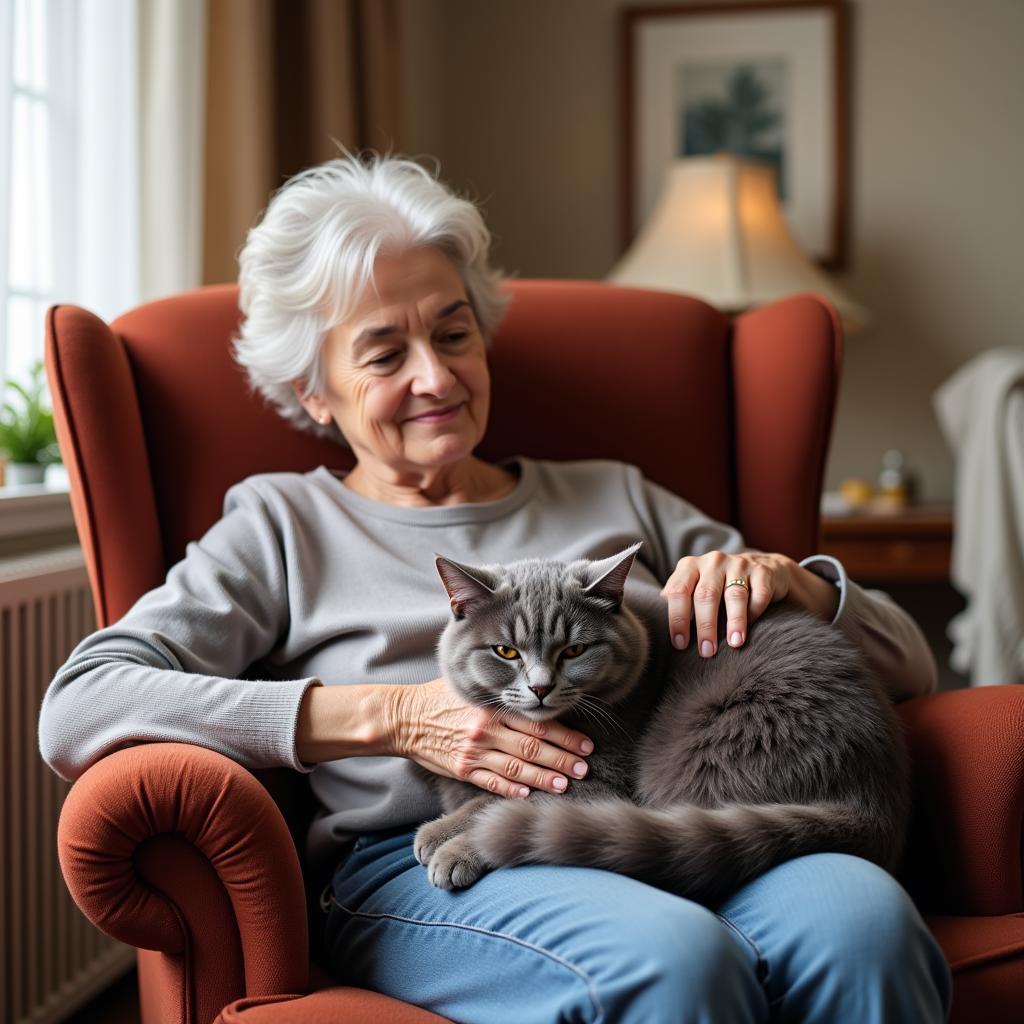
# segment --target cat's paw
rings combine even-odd
[[[435,887],[447,890],[466,888],[479,879],[487,870],[484,863],[465,836],[457,836],[438,846],[430,859],[428,867],[428,878]]]
[[[425,866],[429,864],[437,849],[454,836],[446,820],[446,816],[442,816],[431,821],[425,822],[417,829],[414,839],[413,849],[415,857],[420,864]]]

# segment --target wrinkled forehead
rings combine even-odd
[[[362,286],[344,290],[344,282],[338,282],[335,289],[336,299],[334,310],[336,322],[351,326],[382,317],[400,318],[414,307],[422,317],[455,298],[468,299],[466,288],[458,268],[447,255],[434,247],[425,246],[398,252],[383,251],[377,255],[368,278]],[[339,302],[344,294],[345,302]]]

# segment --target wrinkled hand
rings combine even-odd
[[[505,710],[500,719],[493,708],[468,705],[452,690],[444,676],[425,684],[389,687],[395,692],[389,717],[392,753],[409,758],[432,772],[473,784],[493,794],[524,799],[532,787],[556,794],[567,789],[567,779],[585,776],[588,765],[580,758],[594,750],[590,739],[554,720],[539,722]]]
[[[684,648],[689,643],[691,622],[696,621],[698,648],[702,656],[709,657],[718,651],[718,625],[720,604],[724,596],[727,619],[726,636],[731,647],[739,647],[745,642],[748,626],[759,618],[770,604],[785,599],[791,590],[797,563],[785,555],[753,551],[736,554],[713,551],[701,556],[686,556],[679,561],[660,594],[667,599],[670,637],[675,647]],[[726,587],[727,581],[745,577],[750,590],[740,586]]]

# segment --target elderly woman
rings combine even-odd
[[[73,780],[104,754],[133,743],[168,739],[209,746],[252,768],[286,765],[306,774],[322,806],[307,836],[310,863],[329,866],[318,921],[326,967],[340,981],[370,987],[459,1021],[545,1023],[558,1020],[663,1021],[943,1021],[950,1005],[950,974],[941,952],[900,884],[873,863],[840,853],[800,857],[770,869],[713,910],[618,874],[580,867],[532,865],[497,870],[459,893],[434,888],[412,854],[415,827],[441,810],[413,763],[514,799],[584,784],[593,739],[549,720],[547,724],[465,706],[438,676],[434,645],[451,612],[435,568],[435,553],[478,564],[530,557],[566,558],[621,549],[627,538],[647,540],[632,569],[633,598],[659,643],[695,644],[706,658],[717,656],[719,605],[726,600],[728,644],[744,644],[749,623],[777,600],[809,609],[858,642],[896,701],[935,689],[935,665],[914,622],[885,595],[858,588],[835,560],[746,551],[739,534],[647,479],[633,466],[609,460],[558,462],[513,456],[493,465],[472,454],[486,431],[489,406],[488,342],[505,308],[499,274],[488,266],[489,235],[478,209],[410,160],[345,157],[300,174],[277,193],[240,254],[243,321],[236,354],[253,385],[294,425],[348,444],[357,459],[351,472],[259,473],[231,487],[222,517],[121,620],[81,641],[48,688],[40,719],[40,751],[57,774]]]

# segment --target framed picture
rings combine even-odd
[[[623,252],[656,205],[667,168],[676,158],[724,151],[769,162],[775,168],[781,204],[792,233],[809,258],[830,269],[842,268],[845,258],[847,203],[847,109],[845,13],[843,0],[782,0],[760,3],[751,2],[625,9],[622,32],[624,84]]]

